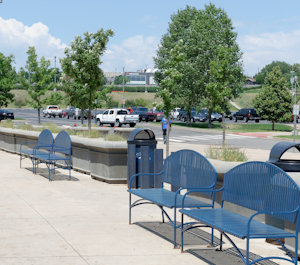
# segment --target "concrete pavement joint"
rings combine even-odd
[[[17,197],[30,207],[33,211],[37,213],[55,232],[66,244],[70,246],[73,251],[88,265],[90,265],[90,263],[74,248],[72,244],[70,244],[48,220],[38,211],[29,203],[21,196],[15,192],[14,191],[14,190],[9,187],[9,190],[15,194],[16,196]],[[59,257],[73,257],[71,256],[56,256]],[[52,255],[51,257],[53,257]]]

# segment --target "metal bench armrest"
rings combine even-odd
[[[270,215],[275,216],[273,215],[278,215],[283,214],[281,215],[296,214],[294,213],[299,212],[299,208],[298,206],[295,210],[291,211],[260,211],[255,213],[250,216],[248,221],[247,228],[247,237],[250,236],[250,226],[252,221],[254,221],[254,218],[259,215]],[[298,217],[297,217],[298,219],[300,218]]]
[[[35,141],[28,141],[20,143],[20,153],[22,149],[23,144],[24,145],[29,144],[36,144],[39,142]]]
[[[133,180],[137,178],[137,177],[144,176],[151,176],[160,175],[164,172],[162,171],[158,173],[138,173],[131,176],[129,182],[129,189],[131,189],[131,187]]]
[[[183,196],[182,204],[182,208],[184,208],[184,203],[186,198],[188,194],[196,192],[200,192],[202,193],[204,192],[215,193],[223,191],[224,188],[222,187],[219,189],[214,189],[214,186],[210,186],[212,187],[202,188],[184,188],[180,190],[188,189],[186,193]],[[175,202],[176,204],[176,201]]]

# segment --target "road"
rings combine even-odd
[[[218,145],[222,144],[222,132],[218,131],[218,132],[206,129],[189,128],[173,125],[170,136],[170,142],[184,143],[193,145],[197,144],[206,145]],[[283,141],[279,139],[269,139],[265,138],[265,135],[242,135],[231,133],[226,133],[226,144],[240,148],[261,149],[269,150],[278,142]],[[16,118],[20,118],[29,123],[33,125],[37,125],[37,110],[27,109],[11,109],[14,113]],[[54,123],[59,126],[64,125],[74,126],[74,124],[80,125],[81,121],[76,120],[72,119],[62,118],[44,118],[41,116],[41,123]],[[137,125],[137,127],[147,128],[151,129],[155,133],[157,140],[162,141],[162,132],[160,123],[142,122]],[[86,119],[83,123],[87,124]],[[229,120],[225,122],[233,122]],[[94,120],[91,122],[94,123]]]

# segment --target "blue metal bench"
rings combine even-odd
[[[21,167],[22,160],[28,157],[31,159],[33,166],[33,171],[34,173],[35,165],[35,156],[37,153],[41,154],[45,154],[49,152],[53,147],[54,139],[51,131],[47,129],[45,129],[39,134],[38,141],[30,141],[24,142],[20,144],[20,169]]]
[[[198,226],[196,222],[184,223],[184,215],[188,216],[196,220],[200,223],[219,230],[221,234],[220,243],[220,250],[222,250],[222,235],[226,237],[237,251],[245,264],[253,264],[262,260],[277,259],[285,260],[297,264],[298,237],[300,214],[300,188],[285,172],[276,166],[265,162],[247,162],[236,167],[227,172],[224,177],[224,186],[215,192],[222,191],[222,195],[221,208],[205,209],[185,209],[186,198],[183,199],[183,207],[180,211],[182,214],[181,236],[182,252],[184,241],[183,233],[188,230]],[[257,238],[269,238],[276,239],[289,256],[289,258],[277,257],[265,257],[254,260],[249,260],[249,247],[250,239]],[[296,232],[294,233],[269,225],[254,219],[257,215],[266,215],[296,224]],[[224,208],[226,202],[253,210],[255,213],[247,217]],[[229,234],[242,239],[246,239],[246,253],[245,257],[229,236]],[[295,255],[292,255],[281,240],[279,240],[285,238],[295,238]]]
[[[68,169],[69,171],[69,179],[71,179],[71,163],[72,147],[72,143],[71,139],[69,135],[66,131],[62,131],[58,133],[58,134],[55,138],[53,146],[51,150],[47,153],[37,153],[36,152],[35,157],[38,161],[36,165],[37,166],[39,162],[45,162],[48,169],[48,176],[49,182],[51,179],[51,171],[54,171],[54,175],[55,173],[55,168],[61,168]],[[59,165],[56,163],[57,161],[66,163],[64,164],[66,165]]]
[[[129,179],[129,222],[131,225],[131,211],[133,207],[143,204],[155,204],[162,210],[162,220],[164,223],[164,215],[167,217],[174,229],[174,247],[177,247],[176,238],[176,229],[180,227],[176,221],[176,212],[178,208],[181,208],[183,195],[188,190],[194,192],[199,192],[203,187],[207,191],[216,189],[217,176],[217,172],[208,160],[203,156],[201,154],[191,150],[181,150],[171,154],[164,162],[163,169],[161,173],[147,174],[143,173],[134,175]],[[133,189],[133,182],[138,178],[153,176],[155,175],[161,175],[162,179],[161,188],[139,189]],[[214,193],[207,192],[206,195],[210,198],[208,203],[200,201],[191,196],[186,197],[185,206],[191,208],[210,207],[208,208],[214,207],[215,198]],[[164,207],[174,209],[174,214],[173,221],[164,209]],[[166,184],[170,184],[178,189],[175,191],[166,188]],[[132,194],[141,198],[132,203]]]

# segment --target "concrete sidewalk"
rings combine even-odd
[[[107,184],[92,179],[87,175],[72,171],[73,180],[67,181],[67,172],[58,169],[57,175],[52,182],[48,181],[45,167],[40,168],[35,176],[32,172],[30,159],[24,160],[22,168],[19,168],[19,155],[0,151],[1,170],[0,177],[0,211],[1,215],[0,224],[0,265],[7,265],[81,265],[85,264],[96,265],[115,265],[119,264],[142,265],[154,265],[210,264],[239,264],[240,260],[231,255],[208,250],[205,245],[193,255],[188,253],[181,253],[179,249],[173,249],[172,243],[168,239],[168,234],[172,235],[171,226],[158,224],[162,217],[160,211],[153,206],[136,207],[133,211],[133,225],[128,225],[128,195],[126,185]],[[285,256],[279,247],[265,243],[264,240],[257,240],[251,246],[251,251],[259,255],[273,254]],[[245,241],[237,240],[238,245],[245,246]],[[224,248],[230,248],[231,244],[225,243]],[[275,261],[280,265],[280,261]]]

